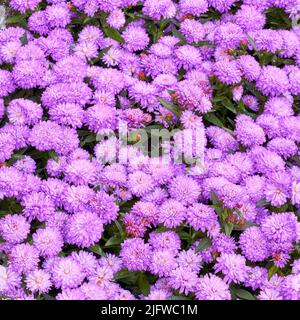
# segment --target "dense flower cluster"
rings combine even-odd
[[[0,32],[0,296],[6,299],[43,299],[47,296],[60,300],[170,299],[175,296],[203,300],[228,300],[249,297],[262,300],[300,300],[300,221],[300,153],[300,30],[290,16],[299,1],[173,0],[70,0],[10,0],[12,18]],[[136,147],[143,138],[140,128],[144,134],[154,129],[177,131],[172,139],[159,145],[159,158]],[[205,148],[204,155],[193,144],[200,141]],[[129,144],[122,143],[125,122]],[[189,150],[183,161],[177,161],[187,145]],[[190,157],[200,161],[189,162]]]

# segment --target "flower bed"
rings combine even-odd
[[[7,2],[6,18],[0,31],[0,293],[2,299],[115,300],[123,299],[272,300],[300,300],[300,225],[299,221],[300,189],[299,149],[300,135],[300,56],[298,14],[300,7],[297,0],[236,1],[232,0],[71,0],[12,0]]]

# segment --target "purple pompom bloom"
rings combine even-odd
[[[278,96],[282,94],[287,93],[289,89],[289,80],[287,75],[285,71],[277,67],[273,66],[267,66],[262,68],[261,73],[256,84],[258,89],[265,95],[269,96]]]
[[[128,270],[135,271],[147,271],[150,263],[151,254],[151,250],[149,244],[145,244],[143,240],[138,238],[128,239],[122,243],[121,248],[120,256],[122,259],[123,264]]]
[[[240,237],[239,242],[243,254],[248,260],[253,262],[262,261],[268,257],[269,253],[267,247],[267,242],[263,234],[258,227],[250,227],[243,232]]]
[[[19,244],[13,247],[9,255],[9,264],[13,270],[17,272],[18,273],[25,273],[25,274],[36,269],[38,265],[39,259],[39,254],[37,249],[31,245],[27,243],[25,244]]]
[[[88,247],[99,241],[102,235],[103,229],[103,225],[102,220],[98,217],[96,213],[88,212],[83,212],[81,213],[75,213],[67,222],[65,227],[66,241],[71,244],[75,244],[81,247]]]
[[[26,239],[27,236],[30,230],[30,225],[29,223],[23,216],[19,215],[6,215],[4,218],[0,219],[0,234],[3,239],[9,243],[19,243]]]
[[[39,252],[40,255],[44,257],[52,257],[57,255],[62,249],[64,242],[63,243],[63,238],[61,234],[57,229],[48,227],[44,229],[38,229],[32,236],[34,245]]]
[[[198,283],[197,285],[196,298],[199,300],[231,300],[231,296],[228,284],[225,283],[222,279],[218,277],[213,274],[206,274],[204,277],[200,278]]]

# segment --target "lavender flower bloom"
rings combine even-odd
[[[217,257],[217,262],[214,267],[215,271],[218,272],[222,272],[224,276],[224,280],[228,283],[234,282],[235,283],[239,283],[244,281],[246,277],[246,265],[245,263],[246,261],[244,257],[240,255],[236,254],[231,254],[223,253],[218,259]]]
[[[144,271],[148,270],[150,262],[151,254],[151,250],[149,244],[145,244],[143,240],[138,238],[128,239],[122,243],[121,248],[120,256],[122,259],[123,264],[128,270],[137,271]]]
[[[206,274],[204,277],[200,278],[199,283],[198,281],[197,287],[196,296],[198,300],[231,300],[231,295],[229,289],[229,285],[220,278],[212,274]]]
[[[71,244],[75,244],[81,247],[88,247],[99,241],[102,235],[103,229],[103,225],[102,220],[98,217],[96,213],[86,212],[76,213],[68,220],[64,230],[66,235],[65,238],[67,242]]]
[[[26,243],[22,244],[18,244],[12,248],[12,249],[9,256],[9,264],[12,269],[13,270],[19,274],[24,273],[26,274],[36,269],[38,265],[39,259],[39,255],[38,250],[31,245],[27,243],[25,244]]]
[[[27,235],[29,234],[30,228],[30,224],[23,216],[17,215],[8,215],[1,219],[0,220],[0,234],[3,239],[9,243],[13,243],[14,244],[19,243],[26,239]]]
[[[39,229],[34,233],[32,237],[33,239],[33,244],[37,250],[38,250],[40,255],[44,257],[52,257],[57,255],[62,249],[64,242],[63,243],[63,238],[61,234],[58,229],[47,227],[44,229]]]
[[[52,276],[51,278],[55,287],[65,289],[78,287],[82,282],[84,279],[86,275],[82,272],[82,268],[80,267],[79,263],[74,260],[70,257],[65,257],[67,258],[61,258],[54,264],[51,274],[52,272]]]
[[[26,283],[27,287],[31,292],[46,293],[50,288],[51,287],[50,274],[42,270],[36,270],[26,276]]]

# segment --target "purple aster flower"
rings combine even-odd
[[[51,272],[52,273],[52,277],[51,278],[55,287],[64,289],[71,288],[75,288],[79,286],[82,282],[84,279],[86,275],[82,271],[80,264],[70,257],[64,257],[66,258],[61,258],[55,263]]]
[[[66,125],[70,125],[70,126],[75,128],[77,127],[81,127],[83,123],[85,115],[85,112],[83,111],[81,106],[73,103],[63,103],[54,106],[49,109],[49,113],[50,119],[59,124]]]
[[[237,140],[247,147],[250,147],[254,145],[260,145],[264,143],[266,141],[265,134],[262,128],[252,120],[253,119],[248,116],[244,115],[239,115],[236,119],[236,124],[235,135],[237,136]]]
[[[293,212],[285,212],[283,213],[273,214],[267,217],[262,221],[261,226],[261,230],[268,243],[269,250],[275,253],[282,250],[289,251],[293,242],[296,240],[297,234],[296,230],[297,226],[297,219]]]
[[[278,96],[282,94],[287,93],[289,89],[289,80],[287,75],[285,71],[277,67],[273,66],[266,66],[262,68],[261,73],[256,84],[257,88],[265,95],[269,96]]]
[[[39,293],[39,294],[48,292],[52,284],[51,283],[50,278],[50,274],[42,270],[34,270],[33,272],[28,274],[26,278],[26,285],[29,290],[34,293]]]
[[[74,289],[65,289],[55,297],[56,300],[86,300],[86,296],[85,295],[82,291],[81,288],[76,288]]]
[[[176,89],[176,94],[178,102],[183,106],[188,109],[191,109],[198,112],[205,113],[209,111],[212,107],[212,103],[211,102],[201,89],[200,87],[192,83],[188,80],[184,80],[179,83]]]
[[[34,173],[36,169],[36,165],[35,160],[34,160],[29,156],[24,156],[23,158],[16,161],[12,166],[23,172],[28,174],[32,174]]]
[[[236,151],[238,148],[238,144],[236,140],[234,139],[232,135],[223,129],[215,126],[211,126],[206,129],[206,134],[211,142],[215,148],[220,149],[226,151]]]
[[[278,30],[267,29],[263,29],[255,32],[250,32],[250,37],[251,35],[253,39],[257,50],[270,52],[275,54],[278,51],[284,49],[283,44],[283,39]]]
[[[9,71],[5,70],[0,70],[0,97],[2,97],[6,96],[11,93],[15,90],[15,86],[12,75]]]
[[[90,130],[96,133],[101,133],[106,131],[115,130],[116,128],[116,119],[117,121],[116,114],[116,109],[107,105],[103,105],[99,104],[101,105],[95,105],[87,109],[86,113],[85,114],[85,121],[88,126]]]
[[[295,95],[299,95],[300,93],[300,68],[299,68],[295,66],[290,66],[290,69],[286,69],[288,70],[288,74],[290,85],[290,90],[291,94]]]
[[[270,98],[265,104],[264,108],[264,112],[267,113],[274,115],[274,116],[283,117],[293,116],[294,112],[293,111],[292,105],[293,105],[292,101],[288,99],[285,97],[273,97],[275,98]]]
[[[44,221],[50,216],[54,213],[55,209],[54,204],[50,198],[49,196],[42,192],[33,192],[33,193],[25,195],[22,200],[22,206],[24,207],[23,212],[23,214],[31,220],[36,218],[40,221]]]
[[[183,68],[187,71],[188,71],[202,63],[202,60],[199,49],[194,47],[190,45],[183,45],[176,49],[174,52],[176,64],[178,68]]]
[[[48,17],[46,11],[37,11],[33,13],[32,13],[29,18],[28,21],[28,26],[30,30],[31,31],[40,35],[46,35],[49,33],[50,29],[48,23]]]
[[[236,24],[229,22],[227,23],[222,24],[215,29],[214,36],[214,41],[220,48],[227,49],[236,49],[241,43],[241,42],[245,40],[245,36],[241,27],[240,27]]]
[[[83,41],[80,42],[74,46],[74,54],[79,57],[85,61],[86,59],[89,60],[98,56],[98,49],[97,45],[91,42]]]
[[[1,97],[0,100],[0,119],[2,119],[5,113],[5,108],[4,101]]]
[[[154,203],[143,201],[139,201],[135,203],[130,212],[134,217],[142,219],[141,220],[141,224],[142,222],[145,226],[149,226],[152,224],[156,224],[159,220],[159,216],[157,213],[157,207]]]
[[[16,56],[21,47],[21,41],[17,41],[10,41],[3,43],[5,44],[0,45],[0,60],[2,57],[3,62],[5,62],[9,64],[13,64],[15,61]]]
[[[86,185],[90,184],[95,180],[96,172],[96,167],[95,162],[83,159],[78,159],[80,160],[75,160],[71,161],[68,165],[67,164],[64,171],[65,175],[65,176],[64,180],[67,182],[72,183],[77,186],[80,185]]]
[[[18,244],[11,249],[9,256],[9,264],[12,269],[13,270],[18,273],[25,273],[25,274],[36,269],[38,265],[39,259],[39,254],[37,249],[31,245],[27,243],[25,244]]]
[[[135,195],[139,197],[140,197],[153,190],[155,186],[155,183],[152,178],[151,175],[145,173],[141,171],[135,171],[135,172],[128,175],[128,187],[131,192]]]
[[[214,68],[214,72],[216,76],[220,81],[229,85],[238,83],[241,81],[241,77],[242,75],[240,70],[239,70],[237,62],[233,60],[234,61],[228,61],[223,59],[215,63]]]
[[[150,233],[148,242],[153,249],[153,250],[157,251],[161,251],[168,250],[174,253],[175,255],[179,251],[181,246],[181,242],[179,237],[177,233],[173,231],[165,231],[160,233],[152,232]]]
[[[231,296],[228,284],[218,277],[213,274],[206,274],[205,276],[200,278],[197,284],[196,294],[196,298],[199,300],[231,300]]]
[[[143,6],[142,12],[153,19],[158,20],[165,19],[169,19],[174,17],[176,13],[176,5],[170,0],[161,0],[158,2],[156,2],[152,0],[145,0]]]
[[[255,59],[255,58],[249,55],[242,55],[237,61],[239,69],[240,69],[244,77],[249,81],[253,81],[257,80],[260,75],[261,69],[260,65],[259,64]]]
[[[29,0],[25,1],[21,0],[11,0],[10,3],[10,5],[13,9],[18,11],[23,14],[28,10],[29,10],[33,11],[38,5],[41,1],[42,0]]]
[[[79,106],[84,106],[90,101],[92,94],[92,90],[88,86],[88,85],[82,82],[73,82],[69,83],[59,83],[52,85],[46,88],[41,97],[42,104],[47,108],[51,108],[54,105],[61,103],[73,103],[81,105]]]
[[[169,185],[169,192],[172,198],[175,199],[185,205],[191,204],[195,202],[196,202],[200,195],[201,189],[198,183],[192,178],[187,176],[181,175],[173,179]]]
[[[184,250],[179,253],[177,258],[176,261],[178,265],[179,266],[187,269],[188,270],[199,272],[200,268],[202,267],[201,265],[202,259],[200,255],[201,254],[195,253],[196,252],[192,249],[188,249],[190,250]]]
[[[47,24],[49,24],[50,28],[63,28],[67,26],[71,21],[71,14],[69,9],[68,8],[67,4],[61,3],[53,5],[47,7],[45,13],[47,17]]]
[[[65,228],[65,234],[66,234],[65,238],[67,242],[71,244],[75,244],[81,247],[88,247],[99,241],[102,235],[103,229],[103,225],[102,220],[98,217],[96,213],[88,212],[76,213],[67,221]]]
[[[63,243],[63,238],[61,234],[57,229],[49,227],[48,227],[44,229],[39,229],[34,233],[32,237],[33,239],[33,244],[37,250],[38,250],[40,255],[44,257],[52,257],[57,255],[62,249],[64,242]]]
[[[283,45],[282,48],[284,49],[279,52],[279,56],[286,58],[291,58],[296,55],[300,44],[299,39],[296,34],[293,30],[280,30],[279,32],[283,39]]]
[[[180,31],[185,37],[188,43],[192,43],[194,42],[196,43],[204,39],[205,35],[205,33],[203,25],[199,22],[195,20],[191,19],[187,19],[183,21],[180,26]]]
[[[172,270],[169,278],[169,282],[173,289],[177,290],[181,293],[183,293],[187,295],[196,291],[196,287],[199,280],[199,279],[196,272],[190,270],[186,270],[186,268],[180,267],[177,268],[173,270]]]
[[[146,31],[143,27],[131,25],[127,26],[127,27],[122,34],[123,39],[124,38],[125,42],[124,47],[131,52],[144,50],[148,45],[149,43],[149,37]]]
[[[261,290],[258,296],[258,299],[261,300],[283,300],[282,296],[280,294],[277,289],[269,288],[263,288],[265,289]]]
[[[42,106],[30,100],[22,99],[13,99],[9,104],[7,108],[8,117],[11,123],[17,125],[33,125],[37,123],[41,120],[43,113]]]
[[[268,270],[264,268],[260,267],[248,267],[247,270],[247,277],[244,282],[245,286],[252,288],[252,290],[257,290],[257,289],[262,287],[267,280],[268,278]]]
[[[75,261],[79,263],[84,273],[88,276],[89,276],[95,273],[95,271],[98,265],[98,262],[96,258],[92,253],[81,250],[77,252],[73,251],[71,255],[71,256]]]
[[[119,272],[122,269],[123,265],[121,259],[115,255],[108,253],[104,256],[102,256],[99,260],[99,265],[103,267],[107,267],[111,269],[113,273]]]
[[[203,232],[208,232],[209,235],[214,236],[219,232],[220,228],[217,215],[216,214],[213,209],[208,206],[204,204],[198,203],[194,203],[193,205],[188,208],[186,216],[187,224],[194,228],[196,231],[200,230]]]
[[[126,23],[126,19],[125,15],[123,11],[119,9],[114,9],[116,10],[111,11],[107,19],[107,23],[113,28],[118,29],[122,28],[125,24]]]
[[[140,103],[142,108],[147,108],[147,111],[151,112],[159,106],[159,101],[158,103],[157,96],[158,92],[157,87],[152,84],[148,83],[144,81],[134,81],[131,86],[130,86],[128,91],[129,95],[130,98],[135,100],[136,103]]]
[[[237,0],[208,0],[208,4],[214,8],[218,11],[222,13],[229,11],[229,10],[233,4]]]
[[[103,191],[100,191],[96,193],[95,197],[91,198],[89,204],[92,210],[93,211],[98,214],[104,224],[110,223],[116,219],[118,214],[119,208],[115,201],[114,196],[110,195]]]
[[[128,239],[122,243],[121,248],[120,256],[122,260],[124,267],[131,271],[143,271],[148,270],[150,262],[151,256],[151,250],[149,244],[145,244],[143,240],[138,238]]]
[[[1,265],[0,268],[0,292],[2,295],[6,295],[7,293],[11,292],[17,288],[20,287],[21,283],[21,277],[9,267],[6,267]]]
[[[151,273],[159,276],[160,277],[169,276],[173,269],[177,267],[176,261],[174,255],[175,254],[168,250],[163,250],[165,251],[157,251],[153,252],[153,255],[152,255],[150,264],[149,269]]]
[[[158,220],[161,223],[165,226],[171,228],[177,227],[178,226],[184,221],[186,213],[186,209],[182,203],[174,199],[168,199],[160,206]]]
[[[201,16],[204,13],[208,11],[208,1],[206,0],[180,0],[179,3],[179,9],[182,14],[190,14],[197,17]]]
[[[267,258],[269,254],[267,246],[267,242],[263,234],[258,227],[251,227],[247,229],[240,235],[239,243],[243,254],[248,260],[253,262],[262,261]]]
[[[241,27],[245,32],[254,31],[263,29],[264,26],[266,22],[266,18],[264,14],[259,10],[253,6],[246,5],[242,5],[235,15],[235,23]]]
[[[225,253],[234,253],[237,248],[237,246],[234,238],[233,238],[222,233],[218,233],[212,240],[212,245],[211,247],[214,252]]]
[[[121,92],[125,85],[125,81],[124,74],[118,70],[111,68],[104,68],[92,66],[88,71],[88,76],[89,76],[94,87],[99,90],[105,90],[114,94],[119,94],[117,93]]]
[[[1,219],[0,220],[0,234],[3,239],[9,243],[19,243],[26,239],[28,234],[30,230],[30,225],[29,223],[23,216],[19,215],[7,215]]]
[[[237,283],[243,282],[246,278],[246,261],[244,257],[240,255],[232,253],[232,254],[223,253],[218,259],[217,257],[217,262],[214,266],[215,271],[218,272],[222,272],[224,276],[224,280],[228,283],[232,282]]]

